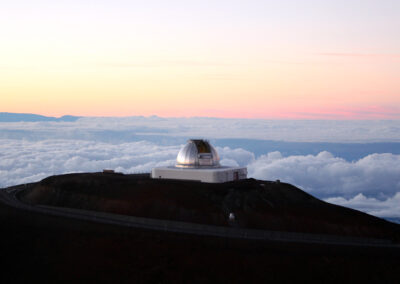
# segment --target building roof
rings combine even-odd
[[[218,154],[214,147],[206,140],[202,140],[190,139],[187,143],[178,153],[176,166],[186,168],[193,168],[216,167],[220,167],[219,161],[220,159]]]

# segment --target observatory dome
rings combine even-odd
[[[218,154],[214,147],[206,140],[199,140],[191,139],[179,152],[176,160],[177,160],[176,166],[184,168],[193,168],[216,167],[220,167],[219,161],[220,159]]]

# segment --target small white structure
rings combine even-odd
[[[179,151],[177,158],[176,166],[152,168],[151,178],[162,179],[170,179],[193,180],[210,183],[219,183],[236,180],[245,179],[247,178],[247,168],[243,167],[226,167],[219,164],[220,157],[214,147],[206,140],[198,140],[192,139]]]

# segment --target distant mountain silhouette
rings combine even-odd
[[[16,113],[0,112],[0,122],[29,122],[50,121],[56,121],[69,122],[73,122],[80,118],[80,117],[68,115],[63,116],[59,118],[53,117],[44,116],[35,114],[21,113]]]

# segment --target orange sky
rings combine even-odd
[[[357,7],[357,1],[328,1],[324,4],[307,1],[284,1],[280,4],[261,1],[238,2],[223,1],[211,7],[188,0],[185,5],[178,1],[150,1],[146,4],[127,1],[80,5],[78,1],[64,3],[16,1],[5,6],[0,13],[0,24],[8,29],[1,30],[0,61],[0,112],[26,112],[57,116],[64,114],[106,116],[149,115],[170,116],[205,116],[259,118],[400,119],[400,19],[393,11],[400,7],[397,1],[366,1],[362,7]]]

